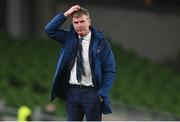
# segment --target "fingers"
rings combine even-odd
[[[76,6],[72,6],[72,9],[74,9],[74,11],[77,11],[81,8],[80,7],[79,5],[74,5]]]
[[[64,14],[66,17],[70,15],[76,11],[77,11],[81,8],[80,7],[79,5],[74,5],[76,6],[72,6],[69,10],[67,10]]]
[[[74,12],[79,10],[80,8],[80,6],[78,5],[74,5],[76,6],[72,6],[70,9],[70,14],[74,13]]]

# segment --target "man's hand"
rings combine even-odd
[[[81,8],[80,7],[79,5],[74,5],[76,6],[73,6],[63,14],[67,17],[69,16],[76,11],[77,11]]]

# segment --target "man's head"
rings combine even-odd
[[[83,37],[87,35],[88,34],[90,30],[89,27],[91,24],[91,20],[89,14],[89,12],[85,9],[81,7],[80,9],[72,14],[72,23],[74,27],[75,30],[78,34],[79,35]]]

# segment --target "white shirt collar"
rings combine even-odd
[[[89,32],[85,37],[84,35],[83,40],[90,41],[91,37],[91,31],[89,31]],[[80,35],[79,38],[81,38]]]

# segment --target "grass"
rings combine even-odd
[[[12,39],[5,35],[0,34],[0,57],[1,55],[0,64],[0,98],[4,98],[7,104],[13,106],[19,107],[21,105],[25,105],[29,106],[33,109],[37,106],[45,107],[49,102],[51,87],[51,83],[55,70],[60,49],[59,45],[55,42],[51,40],[26,39],[16,40]],[[112,43],[113,52],[115,56],[117,72],[116,79],[114,82],[113,88],[111,94],[112,101],[117,101],[121,104],[138,107],[142,107],[147,109],[154,110],[162,112],[168,112],[178,116],[180,115],[180,98],[178,94],[180,93],[180,74],[177,73],[160,65],[150,61],[150,60],[140,57],[131,51],[128,51],[117,45]],[[65,103],[62,101],[55,100],[55,104],[57,108],[56,113],[61,116],[66,116]]]

